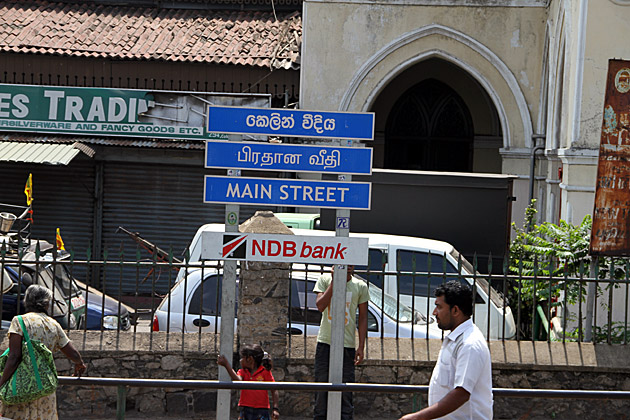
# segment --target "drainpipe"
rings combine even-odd
[[[530,204],[534,197],[534,188],[535,166],[536,161],[535,158],[536,152],[541,151],[539,150],[544,150],[545,146],[541,144],[540,146],[536,146],[532,148],[530,158],[530,167],[529,190],[529,196],[528,207]],[[532,139],[535,145],[537,139],[546,139],[546,136],[543,134],[533,134]]]

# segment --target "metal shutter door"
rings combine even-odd
[[[103,250],[108,250],[108,260],[120,260],[121,249],[126,261],[135,261],[138,247],[130,237],[123,233],[115,233],[119,225],[133,232],[137,232],[143,237],[166,251],[172,249],[175,257],[182,259],[185,250],[199,227],[207,223],[224,223],[224,206],[207,204],[202,203],[204,175],[213,173],[224,175],[226,171],[214,171],[199,167],[140,163],[136,164],[106,163],[104,168],[103,205]],[[105,284],[106,292],[114,296],[135,294],[138,282],[138,293],[146,296],[154,292],[163,294],[168,292],[169,285],[169,273],[165,270],[159,273],[140,284],[149,271],[149,268],[140,268],[138,276],[134,267],[123,268],[122,279],[120,269],[109,267],[105,274]],[[242,205],[239,219],[243,221],[252,216],[258,208]],[[151,259],[146,251],[141,250],[141,259]],[[174,272],[170,280],[174,283]]]
[[[56,166],[37,164],[13,163],[1,162],[0,167],[0,202],[15,205],[26,206],[24,189],[29,173],[33,175],[33,198],[34,222],[32,226],[32,238],[42,239],[54,244],[55,240],[56,228],[60,228],[62,238],[68,251],[74,251],[76,260],[86,258],[86,248],[92,244],[94,198],[94,164],[92,160],[75,159],[67,166]]]

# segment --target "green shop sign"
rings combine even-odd
[[[247,106],[269,107],[269,95],[239,95],[120,89],[43,86],[0,84],[0,131],[50,133],[101,136],[115,136],[184,139],[224,139],[228,137],[221,134],[207,133],[205,126],[205,116],[207,105],[211,103],[233,103],[254,104]]]

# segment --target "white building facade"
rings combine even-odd
[[[303,38],[301,62],[300,107],[306,109],[376,112],[374,166],[379,168],[516,174],[512,220],[520,222],[531,195],[538,200],[539,220],[557,222],[560,218],[576,224],[592,212],[608,59],[630,59],[630,44],[624,41],[630,36],[630,0],[305,0],[303,10]],[[534,183],[530,184],[533,165]]]

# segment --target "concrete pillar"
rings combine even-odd
[[[288,307],[289,284],[290,278],[290,264],[284,263],[247,262],[241,264],[237,316],[238,320],[237,333],[239,344],[260,344],[272,357],[275,365],[281,366],[286,358]],[[269,211],[258,211],[254,216],[246,221],[240,226],[239,230],[244,233],[285,234],[293,235],[293,232]]]

